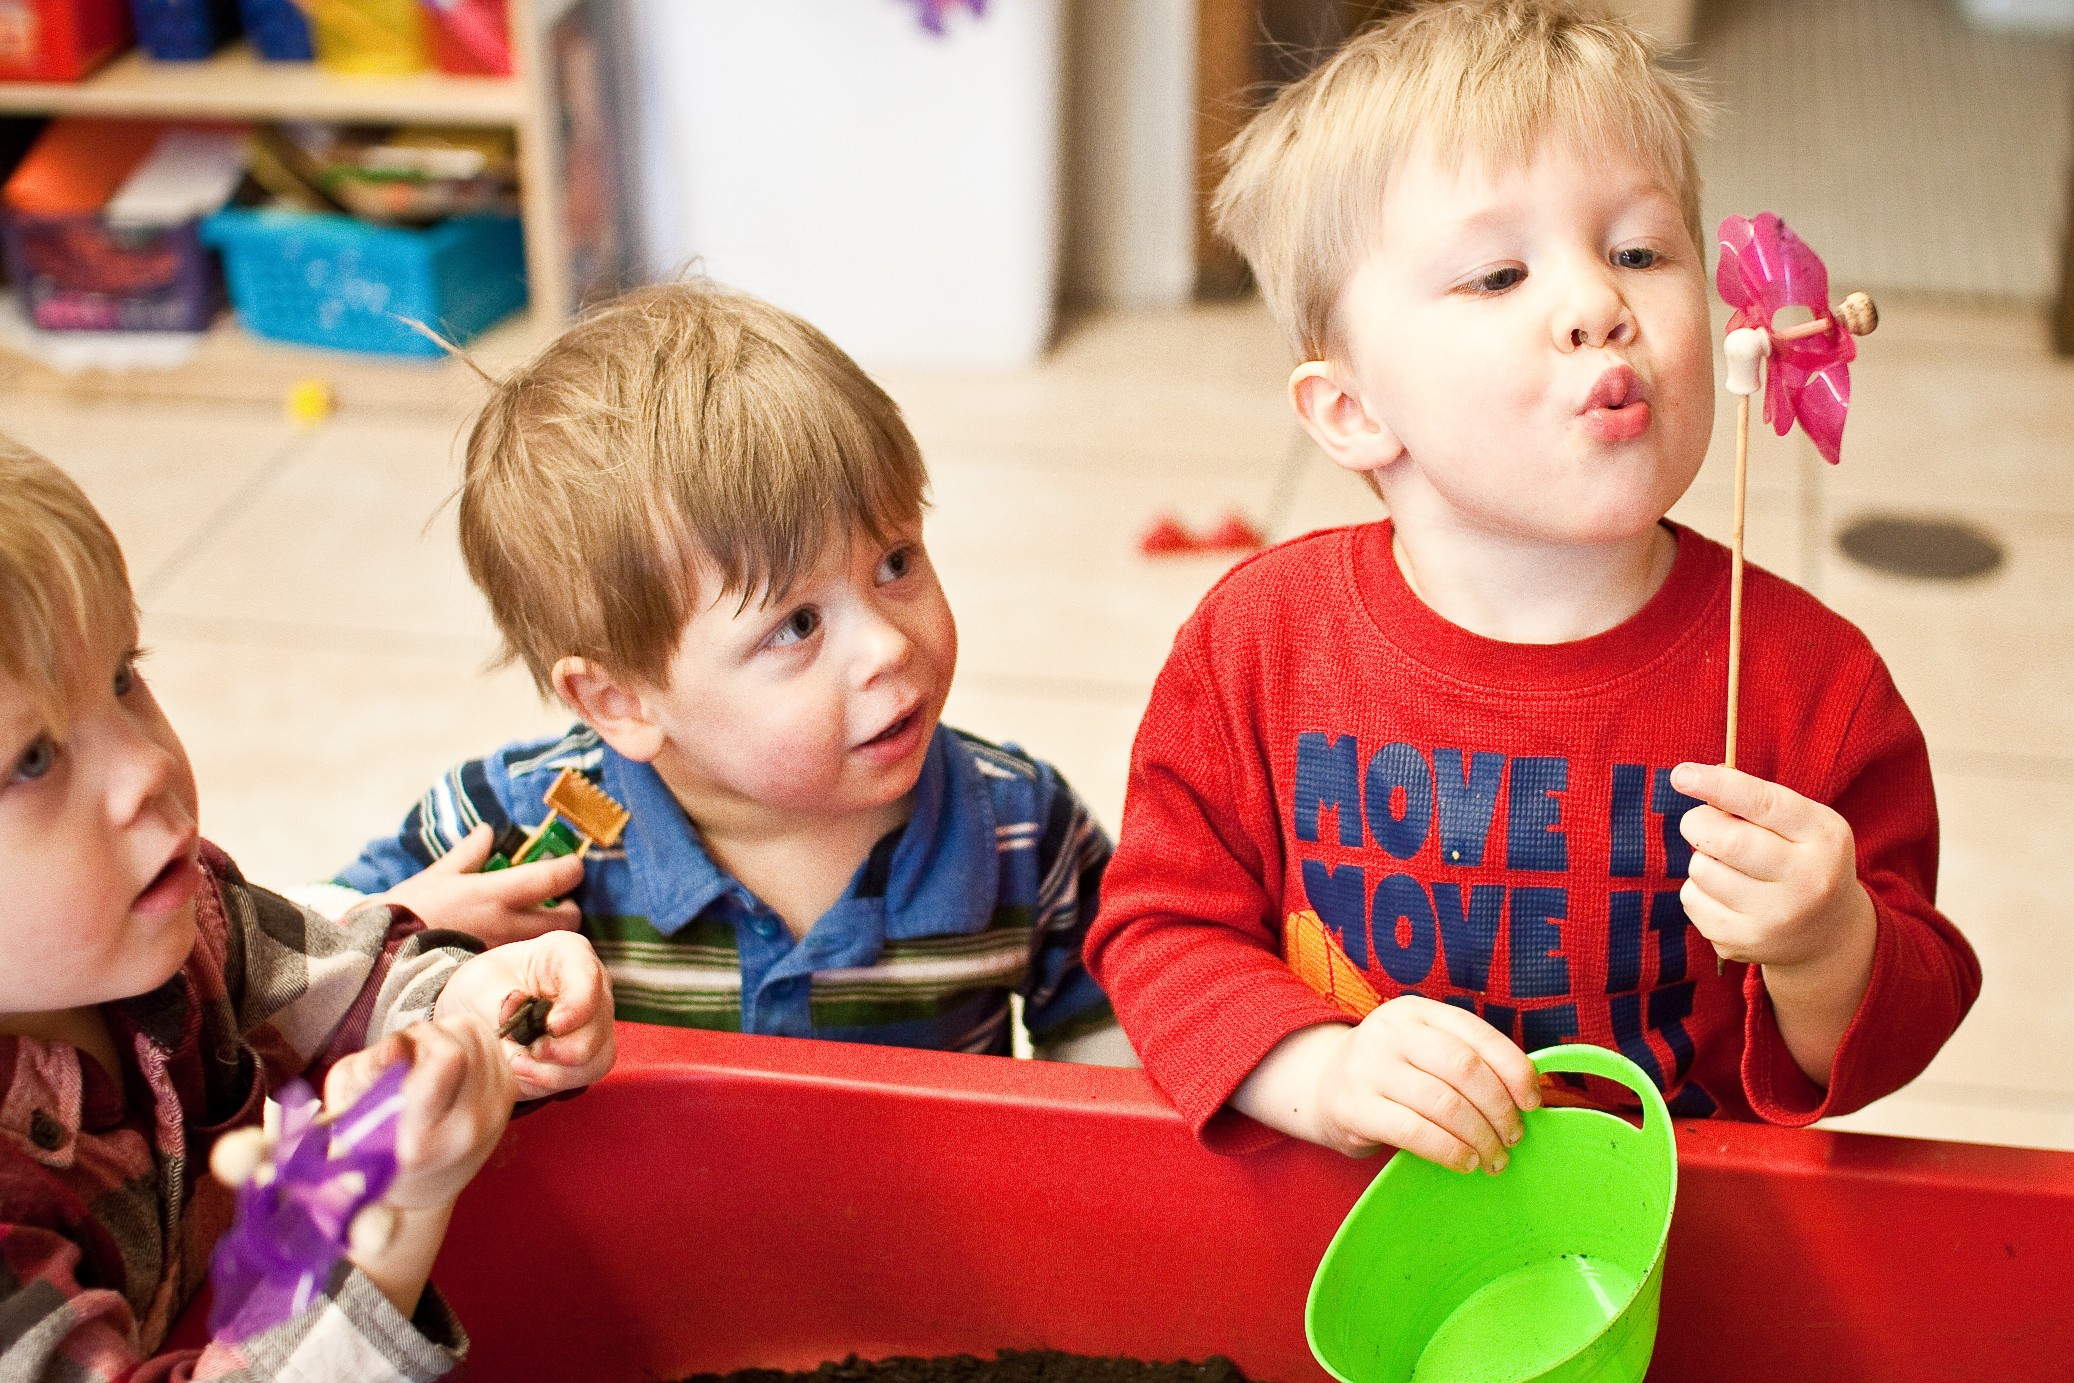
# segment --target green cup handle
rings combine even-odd
[[[1650,1078],[1634,1063],[1616,1051],[1590,1044],[1562,1044],[1540,1050],[1531,1056],[1536,1071],[1543,1073],[1567,1072],[1600,1076],[1622,1084],[1637,1095],[1644,1108],[1643,1129],[1669,1139],[1672,1135],[1669,1113],[1661,1092]]]

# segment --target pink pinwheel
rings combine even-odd
[[[1724,343],[1728,364],[1726,387],[1738,396],[1727,674],[1726,766],[1736,767],[1750,397],[1759,388],[1757,362],[1764,361],[1765,417],[1782,437],[1798,422],[1827,461],[1837,463],[1850,395],[1848,365],[1857,355],[1854,338],[1876,328],[1878,311],[1868,296],[1856,292],[1834,307],[1829,303],[1827,271],[1819,257],[1771,212],[1752,217],[1730,216],[1721,223],[1717,287],[1724,301],[1736,310]],[[1775,314],[1793,305],[1809,310],[1811,321],[1775,328]]]
[[[1717,288],[1725,302],[1736,309],[1730,329],[1749,327],[1772,333],[1765,380],[1765,419],[1784,437],[1797,420],[1827,462],[1837,463],[1850,394],[1848,366],[1857,354],[1853,336],[1830,310],[1827,271],[1820,258],[1772,212],[1753,217],[1729,216],[1721,223]],[[1772,329],[1774,314],[1788,306],[1804,307],[1827,326],[1812,335]]]
[[[985,9],[985,0],[917,0],[920,6],[920,17],[923,27],[933,34],[942,35],[945,31],[945,15],[948,10],[961,4],[976,17],[983,16]]]

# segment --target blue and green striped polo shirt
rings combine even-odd
[[[574,902],[612,980],[619,1018],[685,1026],[997,1054],[1011,1051],[1010,995],[1022,995],[1025,1027],[1038,1045],[1074,1038],[1114,1022],[1107,1000],[1082,965],[1081,948],[1111,848],[1108,838],[1055,769],[1018,751],[940,725],[933,734],[907,824],[880,840],[841,898],[798,940],[775,913],[709,858],[696,830],[651,765],[625,758],[580,724],[559,738],[519,743],[451,770],[410,811],[396,835],[376,839],[335,881],[364,894],[379,893],[421,870],[480,824],[533,826],[547,813],[541,797],[564,767],[578,768],[632,813],[618,846],[591,850]]]

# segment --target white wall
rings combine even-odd
[[[713,277],[757,293],[809,319],[867,365],[1010,367],[1035,359],[1049,342],[1060,258],[1063,0],[990,0],[981,19],[955,8],[943,38],[922,32],[909,0],[630,0],[628,74],[639,145],[637,182],[642,267],[653,277],[697,259]]]

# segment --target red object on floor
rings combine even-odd
[[[1198,541],[1204,549],[1246,552],[1255,551],[1266,545],[1266,539],[1260,530],[1236,511],[1227,513],[1218,525]]]
[[[1240,1159],[1205,1152],[1140,1072],[621,1024],[619,1067],[594,1090],[521,1118],[463,1199],[435,1276],[473,1336],[472,1383],[549,1379],[626,1383],[758,1365],[799,1368],[856,1351],[869,1357],[1039,1346],[1159,1360],[1226,1352],[1253,1378],[1302,1383],[1323,1378],[1303,1342],[1307,1286],[1332,1232],[1379,1166],[1292,1142]],[[1653,1378],[1693,1383],[2066,1379],[2074,1354],[2074,1155],[1707,1121],[1679,1122],[1681,1169]]]
[[[1162,514],[1141,536],[1138,543],[1141,554],[1150,556],[1189,553],[1198,550],[1197,540],[1170,515]]]
[[[0,0],[0,81],[79,81],[129,44],[133,33],[128,0]]]

